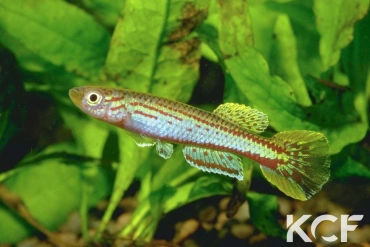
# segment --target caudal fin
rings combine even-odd
[[[329,147],[328,142],[324,135],[320,133],[311,131],[287,131],[285,132],[278,133],[272,138],[283,151],[278,154],[277,159],[277,164],[274,168],[270,167],[261,166],[262,171],[267,180],[278,187],[282,191],[289,196],[301,200],[306,200],[321,190],[322,186],[328,181],[330,174],[330,166]]]

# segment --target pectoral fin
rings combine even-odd
[[[135,142],[139,147],[145,147],[152,146],[156,145],[156,149],[159,156],[165,159],[167,159],[172,155],[173,151],[173,145],[169,143],[164,143],[159,140],[154,140],[143,135],[131,132],[126,131],[126,134],[130,136]]]
[[[243,169],[240,158],[230,153],[196,147],[189,146],[185,146],[183,149],[183,153],[187,162],[191,165],[203,171],[215,173],[229,176],[235,178],[239,180],[243,180]]]
[[[144,136],[140,134],[132,133],[134,132],[125,131],[126,134],[132,138],[139,147],[143,147],[154,146],[157,142],[154,140],[150,138]]]

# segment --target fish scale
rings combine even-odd
[[[180,140],[189,144],[198,146],[207,145],[210,147],[216,147],[220,150],[236,152],[247,156],[252,148],[255,141],[233,134],[243,132],[237,127],[228,122],[221,119],[211,113],[179,103],[173,103],[173,101],[169,101],[151,99],[151,102],[145,102],[149,99],[141,97],[136,94],[132,94],[127,97],[126,105],[130,105],[127,108],[131,115],[131,125],[121,126],[126,128],[135,130],[137,132],[144,133],[150,137],[176,143]],[[268,142],[267,139],[260,137],[254,137],[262,142]],[[261,150],[261,152],[268,152],[273,145],[269,143],[270,147]],[[237,146],[244,146],[249,148],[244,150],[238,149]],[[159,134],[163,128],[167,136]],[[213,138],[215,132],[220,138]],[[218,122],[213,126],[206,123],[213,123]],[[221,130],[226,127],[229,131]],[[177,120],[172,116],[177,115]],[[168,124],[169,120],[173,124]],[[174,109],[176,110],[169,110],[169,108]],[[163,106],[167,103],[167,107]],[[196,125],[201,126],[196,128]],[[180,122],[178,118],[182,119]],[[233,143],[237,144],[231,145]]]
[[[221,105],[213,112],[208,112],[183,103],[147,94],[124,89],[116,89],[100,87],[78,87],[70,90],[70,97],[74,104],[86,113],[98,119],[132,132],[130,135],[140,147],[157,145],[158,154],[164,158],[169,158],[174,150],[171,143],[182,144],[184,157],[189,164],[204,171],[225,175],[242,180],[243,176],[243,166],[240,159],[236,155],[244,156],[258,162],[267,180],[291,197],[302,200],[306,200],[316,193],[329,178],[330,159],[328,152],[328,142],[324,135],[318,132],[301,130],[296,130],[277,133],[271,139],[257,135],[267,127],[268,120],[265,114],[249,107],[234,103],[226,103]]]

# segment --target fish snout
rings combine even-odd
[[[80,108],[82,104],[82,100],[84,95],[84,93],[81,89],[81,88],[76,87],[69,90],[69,96],[72,101],[76,106]]]

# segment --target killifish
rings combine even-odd
[[[212,112],[205,111],[183,103],[145,93],[137,92],[125,89],[118,89],[86,86],[73,88],[69,91],[69,95],[74,104],[84,112],[97,119],[114,125],[126,130],[139,146],[155,146],[159,155],[166,159],[170,157],[173,151],[173,144],[181,144],[184,157],[189,164],[203,171],[226,175],[243,181],[243,167],[239,156],[244,156],[259,163],[262,171],[267,180],[287,195],[300,200],[306,200],[318,192],[327,181],[330,175],[330,162],[328,141],[324,135],[318,132],[302,130],[280,132],[269,138],[258,135],[268,127],[268,119],[267,115],[251,107],[235,103],[223,103]]]

